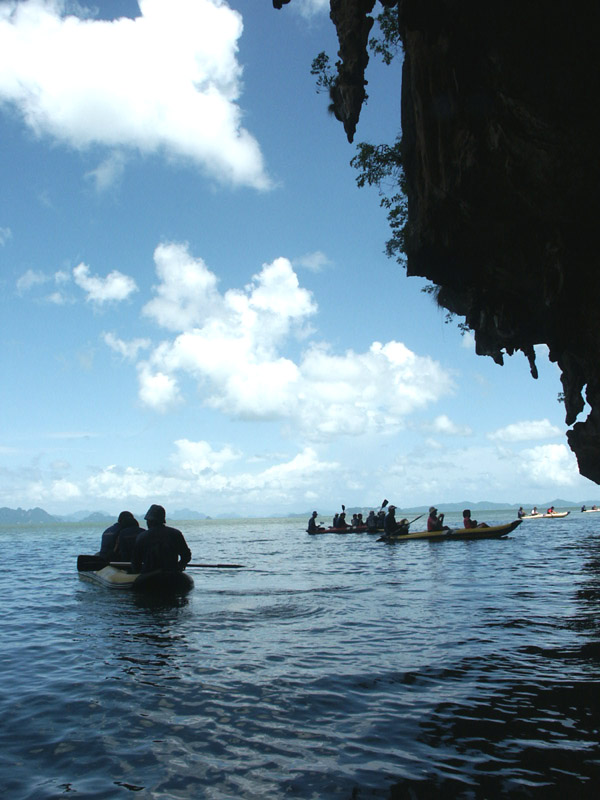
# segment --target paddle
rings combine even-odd
[[[77,568],[79,572],[88,571],[97,571],[109,565],[120,568],[126,568],[131,566],[131,562],[109,562],[101,557],[88,555],[80,555],[77,559]],[[245,565],[237,564],[218,564],[196,563],[189,563],[185,567],[208,568],[221,568],[226,569],[239,568],[243,568]]]

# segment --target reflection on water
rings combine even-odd
[[[150,798],[392,798],[595,797],[599,779],[600,531],[586,514],[565,519],[525,523],[506,540],[384,546],[367,536],[307,537],[300,522],[276,520],[189,524],[184,531],[197,560],[247,564],[244,570],[197,570],[192,594],[166,603],[81,582],[74,572],[76,553],[90,551],[100,534],[94,526],[0,531],[3,552],[9,552],[16,569],[3,572],[0,616],[2,683],[0,710],[5,723],[0,734],[0,781],[8,798],[53,798],[70,793],[89,798],[139,797]]]

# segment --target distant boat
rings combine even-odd
[[[564,512],[540,513],[529,515],[524,515],[521,519],[528,519],[551,518],[563,518],[569,515],[571,511],[566,511]]]
[[[592,508],[590,509],[582,509],[582,512],[585,513],[596,513],[600,512],[600,508]]]

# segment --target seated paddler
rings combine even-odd
[[[316,520],[317,520],[318,513],[315,509],[312,514],[309,520],[307,529],[308,533],[316,533],[324,530],[324,527],[318,525]]]
[[[131,512],[127,511],[123,511],[119,516],[119,522],[121,526],[118,532],[116,543],[116,556],[115,560],[123,562],[132,560],[136,539],[143,529],[141,529],[137,520]]]
[[[395,520],[395,512],[396,508],[394,505],[390,505],[384,521],[384,536],[399,535],[408,533],[408,520],[402,519],[400,523]]]
[[[191,559],[191,552],[181,531],[165,525],[166,515],[165,510],[161,505],[152,504],[144,517],[147,523],[148,531],[142,531],[136,539],[132,562],[132,571],[145,573],[160,570],[184,570]]]
[[[139,530],[139,525],[137,521],[129,511],[122,511],[119,515],[117,522],[105,529],[102,534],[100,550],[95,555],[108,561],[123,560],[130,560],[130,558],[124,559],[120,558],[118,552],[118,540],[121,532],[135,524]]]

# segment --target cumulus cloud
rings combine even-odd
[[[201,259],[193,257],[185,245],[170,243],[156,247],[155,260],[159,282],[154,290],[155,295],[142,311],[158,325],[177,335],[162,341],[138,367],[142,402],[160,411],[182,399],[178,384],[180,376],[189,376],[196,380],[205,404],[237,419],[280,420],[309,439],[322,440],[343,434],[354,435],[375,431],[390,433],[402,425],[405,416],[455,391],[451,376],[433,359],[416,355],[400,342],[373,343],[366,352],[336,354],[325,344],[310,343],[297,356],[291,340],[302,341],[318,308],[312,294],[301,286],[289,260],[281,257],[263,267],[243,289],[232,289],[220,294],[216,277]]]
[[[175,379],[171,376],[159,371],[151,371],[146,364],[142,363],[138,369],[139,387],[139,397],[143,404],[159,412],[163,412],[180,402],[181,398],[177,384]]]
[[[190,472],[195,475],[211,471],[215,472],[220,470],[225,464],[240,458],[240,454],[228,445],[217,451],[206,441],[193,442],[187,439],[176,440],[177,453],[173,457],[174,462],[180,465],[182,469]]]
[[[0,102],[18,108],[26,125],[38,135],[48,135],[79,150],[99,145],[121,154],[126,148],[145,154],[159,154],[191,160],[213,177],[221,181],[264,189],[270,186],[258,143],[241,124],[240,98],[242,70],[237,60],[238,41],[243,31],[242,16],[220,0],[139,0],[140,17],[96,20],[74,15],[78,7],[58,0],[35,0],[0,4]],[[109,158],[92,176],[100,188],[114,178],[120,163]]]
[[[552,484],[567,486],[577,485],[580,480],[575,457],[571,451],[563,444],[548,444],[524,450],[520,454],[520,462],[519,471],[526,478],[530,479],[534,484],[543,487]]]
[[[75,283],[86,293],[86,301],[101,305],[107,302],[117,302],[127,299],[133,292],[137,291],[137,285],[133,279],[116,270],[111,271],[105,278],[91,275],[89,267],[82,262],[72,270]]]
[[[12,230],[8,227],[0,227],[0,246],[4,246],[9,239],[12,238]]]
[[[547,418],[542,420],[524,421],[510,424],[487,435],[491,441],[505,442],[514,442],[539,440],[553,438],[562,435],[562,431],[554,425],[553,426]]]
[[[82,493],[80,487],[74,483],[66,479],[59,479],[45,483],[41,481],[33,483],[28,487],[28,492],[29,496],[36,498],[38,502],[47,501],[61,502],[66,501],[73,500],[80,497]]]
[[[176,444],[177,450],[172,459],[177,465],[170,474],[150,472],[136,467],[119,467],[113,464],[101,470],[87,480],[84,487],[85,492],[94,497],[115,500],[134,498],[147,500],[166,497],[186,497],[215,492],[228,502],[269,502],[275,500],[290,500],[299,491],[313,490],[322,486],[323,478],[339,472],[340,466],[337,462],[321,461],[313,448],[306,448],[288,460],[256,472],[243,469],[234,474],[228,475],[220,471],[224,464],[241,457],[228,446],[217,452],[207,443],[179,440]]]
[[[184,331],[202,323],[208,317],[219,314],[222,303],[217,291],[217,278],[208,269],[202,260],[191,257],[187,247],[182,244],[162,244],[157,247],[154,254],[156,272],[160,282],[156,288],[156,297],[144,306],[143,313],[154,320],[160,326],[173,331]]]

